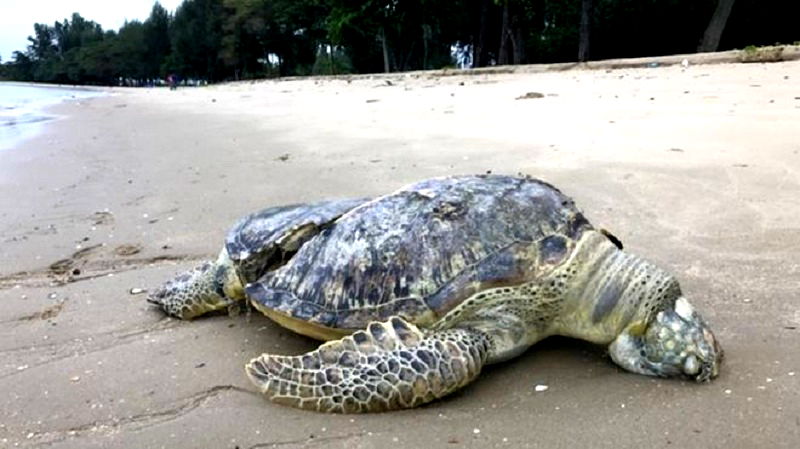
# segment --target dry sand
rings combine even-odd
[[[198,89],[114,90],[110,96],[57,107],[64,118],[47,126],[45,133],[0,156],[0,447],[149,448],[387,447],[692,448],[798,447],[800,443],[800,92],[800,62],[520,74],[434,77],[428,75],[248,83]],[[227,229],[240,216],[268,205],[336,197],[378,195],[424,177],[487,172],[523,173],[549,180],[575,199],[594,224],[614,231],[630,250],[667,267],[680,278],[685,292],[712,323],[727,353],[721,376],[709,385],[654,379],[621,372],[596,347],[565,339],[547,340],[512,362],[487,368],[479,381],[463,391],[421,409],[370,416],[329,416],[276,406],[258,395],[245,377],[243,363],[265,351],[296,354],[314,348],[315,342],[283,330],[261,315],[217,316],[186,323],[166,318],[130,289],[150,287],[218,252]],[[530,92],[542,93],[542,98],[516,99]],[[550,388],[536,393],[538,383]]]

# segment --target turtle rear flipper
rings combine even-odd
[[[415,407],[446,395],[464,386],[476,378],[487,359],[490,349],[490,340],[484,333],[469,329],[458,328],[427,333],[399,318],[395,317],[387,322],[370,324],[366,331],[358,331],[350,336],[324,344],[318,349],[301,356],[281,356],[266,354],[252,360],[246,367],[247,375],[274,402],[314,411],[347,413],[376,412]]]

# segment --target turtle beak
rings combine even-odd
[[[706,328],[703,332],[704,347],[708,348],[703,361],[698,363],[698,371],[694,378],[696,381],[701,382],[709,381],[715,378],[719,375],[720,367],[721,362],[724,356],[724,352],[712,332]],[[692,375],[687,368],[683,371],[692,378]],[[685,362],[685,367],[689,361],[690,355]]]
[[[685,375],[700,382],[708,381],[718,376],[720,364],[724,353],[717,340],[705,321],[699,316],[691,305],[684,297],[680,297],[674,304],[674,312],[680,320],[681,326],[687,330],[683,334],[683,338],[688,341],[694,340],[694,344],[687,345],[688,353],[683,363],[683,371]]]
[[[154,305],[161,306],[163,302],[162,299],[165,296],[163,287],[150,292],[147,296],[146,299],[147,302]]]

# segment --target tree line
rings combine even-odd
[[[103,30],[100,25],[78,14],[53,24],[34,24],[29,47],[13,53],[12,60],[0,65],[0,77],[16,80],[79,84],[142,85],[158,82],[173,73],[182,79],[210,82],[279,76],[383,72],[456,67],[480,67],[499,64],[522,64],[675,54],[800,41],[796,18],[800,16],[800,3],[780,0],[220,0],[185,0],[172,15],[156,1],[147,20],[126,22],[119,30]]]

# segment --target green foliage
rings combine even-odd
[[[224,11],[221,0],[186,0],[178,8],[175,14],[172,33],[172,41],[173,57],[168,65],[168,70],[180,73],[185,77],[216,80],[221,70],[218,60],[221,46],[223,15]]]
[[[34,64],[30,57],[24,53],[17,51],[13,53],[13,60],[3,65],[3,77],[11,80],[24,81],[33,81]]]
[[[748,45],[739,53],[738,57],[740,62],[749,63],[756,62],[760,63],[769,62],[778,62],[783,60],[783,56],[784,46],[768,46],[760,47],[752,45]]]
[[[465,41],[469,38],[461,31],[469,27],[468,4],[475,2],[453,0],[446,2],[431,0],[369,0],[361,2],[354,2],[347,0],[329,0],[330,10],[327,21],[328,35],[331,43],[344,48],[357,72],[373,72],[384,71],[386,67],[391,71],[437,68],[451,63],[450,46],[459,41]]]
[[[353,73],[353,66],[348,56],[340,47],[332,46],[320,46],[312,70],[312,75],[336,75]]]
[[[156,2],[145,22],[128,22],[118,30],[104,32],[98,24],[77,14],[51,25],[35,23],[28,47],[0,66],[0,77],[7,79],[67,83],[149,85],[173,73],[184,79],[210,82],[278,76],[355,73],[428,69],[456,66],[451,49],[459,48],[459,64],[467,54],[473,66],[574,61],[577,56],[582,0],[185,0],[172,15]],[[718,0],[595,0],[591,21],[591,56],[595,59],[695,52]],[[722,49],[796,41],[800,32],[795,18],[800,16],[800,3],[777,0],[737,0],[721,40]],[[781,56],[776,50],[743,50],[743,59],[774,60]]]
[[[166,68],[162,68],[165,61],[170,55],[171,50],[170,29],[171,17],[167,10],[162,7],[157,1],[152,8],[150,16],[144,23],[144,41],[147,51],[143,59],[144,72],[147,78],[153,79],[166,77],[167,73]]]

